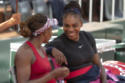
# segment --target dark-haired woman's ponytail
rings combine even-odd
[[[27,23],[26,22],[22,22],[20,25],[20,32],[19,33],[24,37],[31,37],[32,34],[31,31],[27,25]]]

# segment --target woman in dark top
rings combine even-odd
[[[63,22],[63,27],[64,33],[53,41],[48,44],[47,46],[51,46],[55,47],[64,53],[65,56],[68,62],[68,65],[64,65],[68,67],[69,67],[70,71],[70,75],[65,79],[69,82],[67,83],[91,83],[89,82],[96,80],[100,75],[101,82],[99,83],[107,83],[106,79],[106,75],[105,74],[104,69],[100,61],[97,51],[94,38],[93,37],[90,33],[84,31],[80,31],[80,29],[82,26],[83,22],[81,14],[81,11],[79,5],[75,1],[71,1],[70,3],[66,5],[64,9]]]

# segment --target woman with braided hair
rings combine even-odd
[[[69,73],[69,71],[67,67],[62,67],[55,69],[51,71],[51,69],[52,69],[48,59],[48,57],[45,51],[45,48],[40,45],[43,43],[47,43],[51,36],[52,32],[52,26],[57,24],[57,20],[55,19],[50,19],[45,16],[41,14],[38,14],[34,15],[29,18],[24,22],[20,24],[20,34],[24,37],[29,38],[19,49],[16,54],[15,59],[16,74],[17,78],[17,83],[56,83],[56,79],[61,78],[59,77],[63,78],[66,77]]]
[[[50,47],[54,47],[58,49],[62,52],[63,52],[68,62],[68,65],[64,65],[66,66],[70,69],[70,73],[68,77],[64,78],[66,79],[68,83],[91,83],[91,81],[97,80],[98,76],[101,79],[99,83],[107,83],[106,79],[106,75],[105,74],[104,69],[100,61],[97,51],[95,41],[93,37],[90,33],[84,31],[80,31],[81,26],[82,28],[83,23],[82,14],[81,16],[81,11],[80,7],[78,3],[74,1],[72,1],[64,7],[63,22],[63,27],[64,33],[54,40],[48,44],[47,43],[47,47],[52,46]]]

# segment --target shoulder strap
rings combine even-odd
[[[32,49],[32,50],[35,55],[36,56],[40,55],[39,54],[36,49],[31,42],[27,41],[26,44],[30,46]]]

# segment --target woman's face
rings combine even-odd
[[[63,19],[63,28],[64,32],[69,39],[74,41],[78,41],[79,39],[79,35],[80,29],[82,26],[82,21],[81,23],[80,17],[76,16],[76,17],[72,15],[69,15]]]
[[[48,43],[48,42],[50,39],[52,35],[52,28],[49,28],[45,31],[44,40],[45,38],[44,43]]]

